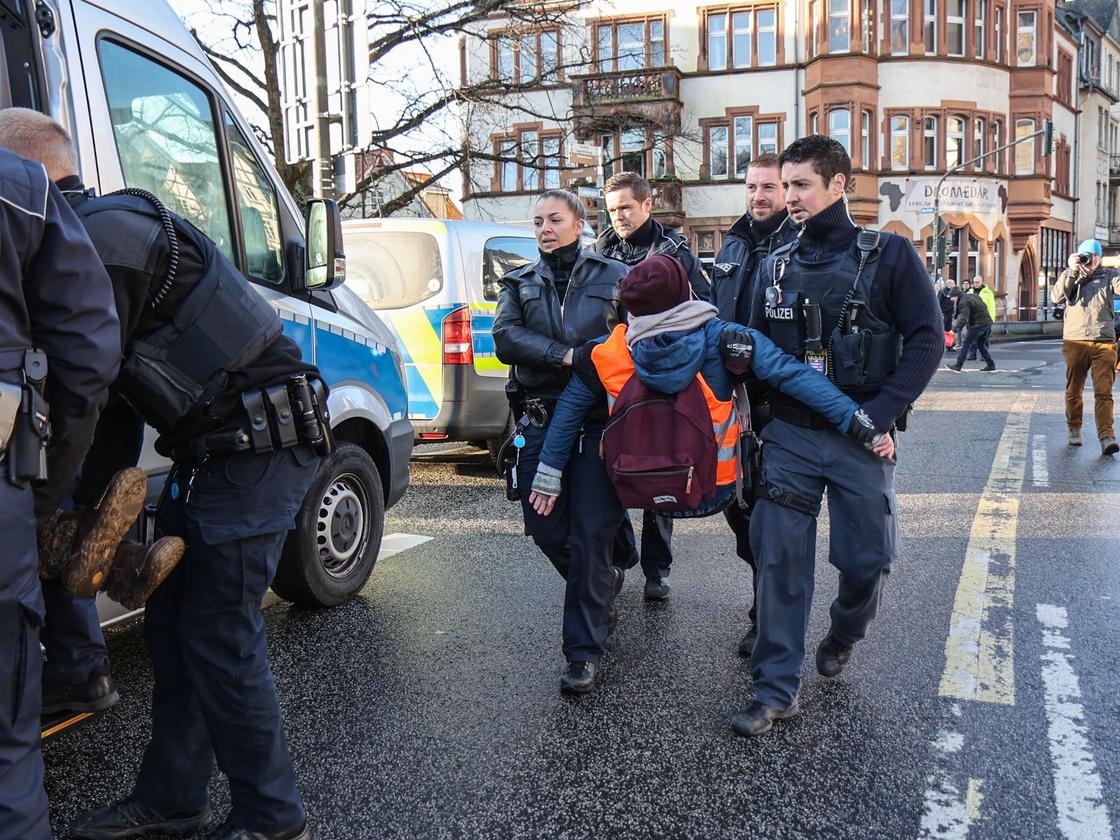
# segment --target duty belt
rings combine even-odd
[[[832,424],[822,415],[808,408],[799,402],[790,399],[776,393],[771,399],[771,413],[772,417],[800,427],[818,430],[832,428]]]

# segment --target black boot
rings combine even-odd
[[[842,671],[848,662],[852,651],[852,645],[845,646],[836,641],[830,633],[822,640],[817,649],[816,656],[816,664],[818,672],[823,676],[830,678],[838,676]]]
[[[129,798],[97,810],[90,811],[77,818],[70,828],[71,837],[81,840],[115,840],[146,835],[155,832],[171,835],[189,835],[206,828],[210,819],[209,807],[193,813],[161,814]]]
[[[306,821],[300,825],[291,829],[273,833],[256,832],[248,829],[235,827],[227,820],[222,826],[206,835],[204,840],[312,840],[312,833]]]
[[[119,700],[112,677],[108,675],[94,674],[81,683],[55,688],[44,688],[42,702],[42,715],[49,715],[61,712],[92,713],[104,711],[116,704]]]
[[[749,659],[752,655],[754,646],[757,641],[758,635],[757,627],[752,624],[746,634],[739,643],[738,648],[738,656]]]
[[[569,662],[561,678],[561,692],[565,694],[584,694],[590,692],[595,686],[597,675],[597,664],[592,662],[584,661]]]
[[[662,580],[647,579],[644,586],[643,594],[645,601],[657,602],[661,602],[665,601],[669,598],[670,586]]]
[[[799,713],[799,705],[795,702],[785,710],[766,705],[754,700],[746,710],[733,716],[731,723],[733,731],[737,734],[748,737],[756,736],[764,734],[772,728],[773,721],[788,719]]]

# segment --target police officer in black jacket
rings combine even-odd
[[[749,324],[755,282],[760,264],[774,249],[796,238],[796,225],[789,221],[777,155],[758,156],[749,163],[745,179],[747,212],[735,222],[724,238],[712,269],[712,304],[718,307],[720,319],[741,324]],[[756,574],[755,563],[749,540],[749,512],[733,502],[723,513],[735,535],[737,555],[750,566],[753,581]],[[746,386],[752,409],[752,420],[757,433],[766,418],[762,402],[765,392],[764,384],[748,380]],[[739,656],[750,657],[757,634],[755,606],[753,600],[748,615],[749,627],[738,646]]]
[[[537,200],[534,210],[534,225],[541,255],[539,261],[511,271],[502,279],[493,332],[498,359],[512,366],[511,387],[519,389],[515,414],[521,416],[515,441],[521,442],[514,471],[527,531],[566,581],[563,621],[563,649],[567,664],[561,679],[561,691],[576,694],[592,691],[597,677],[598,665],[609,630],[609,614],[622,579],[622,571],[612,565],[613,541],[625,516],[598,452],[607,413],[606,403],[588,417],[576,452],[564,471],[565,491],[551,516],[541,517],[528,502],[549,417],[569,378],[575,349],[611,331],[625,316],[619,301],[619,282],[628,269],[623,264],[579,247],[585,217],[582,203],[570,192],[550,189]]]
[[[684,269],[693,293],[700,300],[707,300],[712,292],[699,261],[691,251],[684,236],[666,229],[652,217],[653,192],[649,182],[635,172],[622,172],[608,179],[602,191],[612,226],[601,233],[595,247],[599,253],[633,267],[651,255],[662,254],[675,258]],[[640,561],[645,578],[644,597],[651,601],[664,601],[669,596],[669,587],[666,582],[672,563],[671,540],[673,519],[646,510],[643,515],[643,528]],[[634,551],[632,526],[626,518],[616,545],[616,562],[627,561]]]
[[[851,177],[851,161],[841,143],[816,134],[796,141],[781,154],[781,172],[791,219],[802,226],[797,240],[773,252],[761,266],[750,323],[787,352],[825,373],[861,406],[856,417],[877,435],[891,432],[931,379],[942,358],[941,314],[927,274],[911,243],[903,237],[859,229],[848,216],[844,194]],[[769,730],[773,721],[795,715],[814,575],[816,519],[824,491],[827,487],[830,518],[830,561],[840,572],[838,594],[830,609],[831,628],[816,650],[817,671],[824,677],[838,676],[877,612],[882,586],[898,553],[897,503],[893,486],[894,462],[866,451],[862,445],[831,430],[819,415],[789,397],[771,395],[772,418],[763,432],[763,478],[751,516],[750,537],[757,564],[758,637],[751,657],[755,701],[731,721],[738,735],[759,735]]]
[[[104,393],[120,364],[120,333],[108,277],[78,220],[38,163],[30,163],[0,149],[0,383],[0,436],[5,447],[0,464],[0,527],[6,547],[0,567],[0,680],[4,699],[0,706],[0,840],[45,840],[51,837],[40,750],[40,677],[42,660],[38,637],[44,614],[39,578],[31,481],[37,478],[46,427],[19,407],[33,405],[25,380],[39,378],[42,358],[27,352],[35,347],[45,356],[46,389],[51,435],[63,442]]]
[[[114,389],[136,412],[108,438],[113,450],[133,454],[145,422],[160,432],[155,448],[174,462],[160,506],[157,529],[187,541],[187,555],[148,600],[144,626],[154,673],[152,732],[134,789],[125,799],[78,817],[70,832],[77,838],[121,837],[147,832],[190,833],[210,824],[207,786],[215,763],[229,777],[232,807],[226,822],[209,836],[223,840],[311,838],[284,736],[274,681],[268,665],[261,602],[275,572],[282,545],[330,440],[325,393],[315,367],[302,362],[298,347],[282,333],[278,315],[204,234],[163,207],[154,196],[124,195],[93,197],[78,180],[73,146],[60,127],[33,111],[0,121],[0,146],[30,141],[28,150],[54,162],[70,160],[69,171],[50,172],[82,221],[110,276],[127,349]]]

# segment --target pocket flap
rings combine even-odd
[[[196,522],[202,540],[209,545],[217,545],[242,539],[291,530],[295,524],[293,515],[285,511],[261,511],[229,518],[200,520]]]

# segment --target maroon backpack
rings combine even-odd
[[[603,434],[601,452],[609,476],[624,507],[651,510],[693,510],[716,494],[718,449],[707,401],[697,378],[678,394],[666,394],[647,387],[635,372],[619,392]]]

